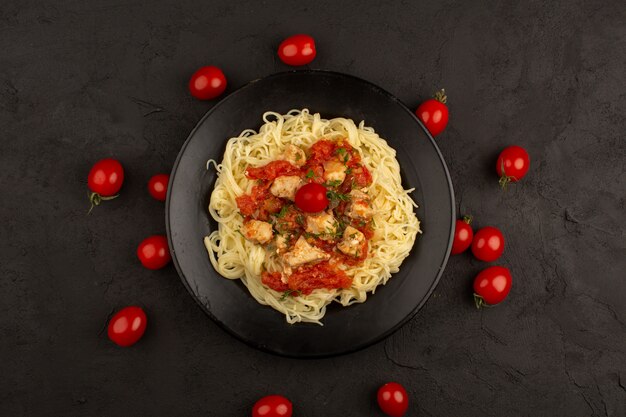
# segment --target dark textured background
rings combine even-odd
[[[380,416],[373,397],[378,384],[397,379],[410,390],[412,416],[626,416],[626,250],[624,226],[626,179],[625,112],[626,12],[622,1],[507,1],[481,6],[460,0],[431,2],[310,2],[308,6],[291,2],[139,1],[101,0],[45,2],[5,0],[0,5],[0,188],[1,192],[0,301],[0,415],[18,416],[246,416],[257,397],[278,391],[295,401],[295,416]],[[229,92],[252,79],[287,69],[276,59],[275,48],[284,36],[305,31],[316,37],[319,53],[312,67],[350,73],[379,84],[412,107],[443,85],[450,96],[450,127],[437,140],[450,167],[461,212],[474,214],[476,226],[494,225],[503,229],[508,245],[500,263],[511,268],[515,283],[506,305],[476,312],[469,291],[473,276],[485,266],[468,255],[452,257],[434,296],[413,320],[389,339],[358,353],[332,359],[303,361],[276,357],[251,349],[219,329],[197,307],[171,267],[155,272],[142,269],[134,254],[138,242],[148,234],[164,232],[163,205],[149,198],[145,188],[150,174],[169,170],[187,134],[213,103],[194,101],[185,90],[188,77],[199,65],[221,65],[229,79]],[[104,205],[87,218],[86,177],[92,162],[109,156],[121,159],[128,175],[120,199]],[[149,314],[149,328],[142,342],[123,350],[110,343],[102,329],[111,310],[130,304],[143,305]],[[499,190],[494,170],[495,158],[504,145],[525,145],[533,159],[529,176],[505,194]]]

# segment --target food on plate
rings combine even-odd
[[[420,230],[420,224],[414,212],[415,204],[409,195],[413,190],[402,189],[400,168],[393,149],[362,121],[358,126],[351,119],[339,118],[327,120],[305,109],[291,111],[284,115],[268,111],[263,116],[264,123],[258,132],[247,130],[228,141],[222,162],[208,161],[216,166],[218,177],[210,199],[209,212],[218,223],[219,228],[204,239],[213,267],[225,278],[241,279],[256,300],[283,313],[289,323],[310,322],[321,324],[327,305],[335,301],[345,306],[366,301],[368,293],[387,281],[408,255]]]
[[[389,382],[380,387],[377,394],[377,399],[380,409],[389,416],[394,417],[401,417],[405,415],[408,409],[408,395],[405,389],[401,384],[394,382]]]
[[[522,179],[527,173],[530,166],[530,159],[526,150],[519,146],[509,146],[502,151],[497,160],[496,169],[500,178],[499,182],[501,187],[505,189],[509,182],[516,182]]]
[[[316,56],[316,47],[314,39],[310,36],[305,34],[298,34],[287,38],[278,46],[278,56],[285,64],[293,66],[302,66],[308,64],[313,61]]]
[[[225,90],[227,85],[227,81],[225,76],[221,69],[215,66],[205,66],[197,70],[192,76],[189,82],[189,90],[192,96],[200,100],[209,100],[220,96]]]
[[[512,283],[512,278],[509,269],[499,266],[493,266],[485,269],[478,274],[475,279],[473,284],[474,294],[474,298],[477,308],[486,305],[490,306],[498,304],[506,298],[510,291]]]
[[[159,201],[164,201],[166,200],[169,178],[169,174],[157,174],[150,178],[148,185],[148,190],[151,196],[155,199]]]
[[[137,251],[137,255],[140,261],[145,268],[154,270],[163,268],[170,262],[171,258],[166,237],[162,235],[154,235],[143,240],[138,247]]]
[[[473,255],[478,259],[487,262],[491,262],[497,260],[502,254],[504,250],[504,238],[502,232],[497,228],[489,226],[481,229],[476,232],[472,241],[471,248]]]
[[[117,312],[110,320],[108,324],[108,335],[109,339],[118,345],[124,347],[128,347],[133,345],[141,339],[145,332],[147,324],[147,318],[145,313],[142,308],[135,306],[128,306]]]
[[[448,108],[446,104],[447,100],[444,88],[435,94],[433,99],[427,100],[418,106],[416,113],[417,117],[421,120],[432,136],[438,136],[446,127],[448,122],[449,116]]]
[[[266,396],[258,400],[254,405],[252,411],[252,417],[291,417],[293,411],[292,403],[286,398],[280,395],[269,395],[271,396]]]
[[[88,186],[91,191],[89,194],[89,198],[91,205],[89,212],[96,206],[100,205],[102,201],[111,200],[118,197],[118,193],[123,184],[124,178],[124,170],[120,162],[114,159],[107,158],[99,161],[94,164],[91,169],[88,176]]]
[[[455,224],[455,229],[453,243],[451,253],[453,255],[459,254],[465,252],[470,246],[472,242],[474,234],[471,226],[472,216],[464,216],[462,220],[458,219]]]

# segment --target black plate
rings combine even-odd
[[[447,261],[452,239],[455,216],[453,190],[447,167],[435,142],[410,110],[389,93],[366,81],[343,74],[321,71],[296,71],[277,74],[252,82],[231,94],[216,105],[202,118],[181,149],[172,171],[166,207],[167,233],[174,263],[186,287],[205,312],[224,329],[254,347],[277,354],[295,357],[321,357],[345,353],[366,347],[387,336],[411,318],[426,301],[438,282]],[[206,170],[206,163],[210,158],[221,162],[226,141],[247,128],[257,129],[262,123],[261,115],[268,110],[282,113],[301,108],[320,113],[323,118],[344,117],[352,119],[358,124],[362,119],[395,148],[402,171],[403,187],[416,189],[412,196],[419,205],[417,214],[422,223],[423,234],[418,236],[410,255],[386,286],[382,286],[362,304],[347,307],[331,304],[323,320],[324,326],[305,324],[289,325],[282,314],[255,301],[241,282],[222,278],[211,266],[202,239],[217,227],[207,211],[209,199],[216,177],[214,169]]]

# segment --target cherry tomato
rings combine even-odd
[[[89,173],[88,178],[88,186],[91,191],[88,196],[91,204],[90,212],[94,207],[100,205],[101,201],[111,200],[119,196],[117,194],[121,188],[124,180],[124,170],[120,162],[114,159],[107,158],[101,160],[94,164]]]
[[[154,270],[163,268],[170,262],[171,258],[166,237],[161,235],[155,235],[147,238],[140,243],[137,250],[137,255],[144,267]]]
[[[309,183],[304,185],[296,192],[295,199],[296,206],[301,210],[308,213],[314,213],[322,211],[326,209],[329,203],[326,193],[327,193],[327,189],[322,185],[315,183]]]
[[[472,220],[471,216],[464,216],[463,220],[458,220],[456,221],[454,238],[451,253],[453,255],[459,254],[467,250],[470,246],[472,242],[474,234],[471,225]]]
[[[496,169],[500,178],[499,182],[502,188],[505,188],[509,182],[516,182],[522,179],[527,173],[530,166],[530,159],[528,153],[524,148],[517,146],[509,146],[502,151],[497,160]]]
[[[197,70],[192,76],[189,82],[189,89],[193,97],[202,100],[209,100],[219,96],[226,90],[227,82],[225,75],[218,67],[212,66],[205,66]]]
[[[293,66],[300,66],[308,64],[313,61],[316,56],[316,48],[314,39],[311,36],[303,34],[299,34],[287,38],[279,45],[278,52],[279,57],[285,64]]]
[[[389,416],[396,417],[404,416],[408,408],[408,396],[404,387],[398,383],[394,382],[390,382],[381,386],[378,391],[377,398],[379,406],[383,412]]]
[[[471,246],[472,252],[477,259],[488,262],[494,261],[500,257],[504,250],[504,237],[500,230],[494,227],[484,227],[476,232]]]
[[[108,335],[109,339],[118,345],[124,347],[132,346],[141,339],[146,329],[147,323],[147,318],[145,312],[140,307],[132,306],[124,308],[116,313],[111,319],[108,324]]]
[[[421,104],[419,106],[416,111],[416,115],[422,122],[433,136],[437,136],[444,130],[447,125],[449,117],[448,109],[446,105],[447,97],[443,88],[440,92],[435,93],[435,98],[427,100]]]
[[[255,403],[253,407],[252,414],[253,417],[292,417],[292,403],[285,397],[278,395],[271,395],[262,398]]]
[[[500,303],[506,298],[510,291],[512,283],[512,278],[510,272],[507,268],[499,266],[493,266],[485,269],[478,274],[475,279],[473,285],[474,293],[474,297],[477,309],[484,305],[495,305]]]
[[[157,174],[150,178],[148,185],[148,190],[153,198],[159,201],[165,201],[166,199],[168,185],[169,179],[169,175],[165,174]]]

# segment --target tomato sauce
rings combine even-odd
[[[277,160],[260,167],[247,167],[246,174],[247,178],[252,179],[271,181],[280,176],[290,176],[301,175],[301,170],[287,161],[281,160]]]
[[[334,289],[341,288],[345,289],[350,288],[352,281],[344,272],[332,266],[327,262],[323,262],[313,265],[303,265],[296,269],[288,279],[288,287],[293,291],[298,291],[305,295],[309,294],[315,289]]]
[[[366,187],[372,184],[372,175],[362,163],[358,152],[345,140],[326,140],[322,139],[312,145],[307,153],[308,157],[304,166],[297,167],[286,161],[280,160],[271,162],[261,167],[248,167],[246,171],[247,178],[258,181],[248,194],[238,197],[236,201],[241,213],[247,220],[254,219],[271,222],[275,231],[287,239],[287,248],[291,248],[303,233],[308,243],[332,255],[331,262],[325,261],[315,264],[306,264],[296,268],[284,284],[280,272],[262,272],[262,283],[275,291],[296,294],[309,294],[316,289],[350,288],[353,279],[336,266],[341,264],[351,266],[361,265],[367,257],[369,246],[368,242],[374,235],[373,225],[348,218],[345,214],[348,202],[341,199],[333,210],[334,217],[341,224],[350,224],[363,233],[366,238],[359,250],[357,257],[343,254],[336,247],[343,237],[334,235],[331,239],[323,239],[305,232],[306,215],[290,201],[273,196],[269,190],[273,180],[280,176],[289,175],[297,175],[302,177],[304,181],[320,183],[340,194],[349,194],[352,189]],[[342,162],[347,168],[345,180],[332,188],[325,184],[323,163],[332,160]]]
[[[268,190],[268,185],[262,184],[264,185],[256,185],[252,187],[250,194],[246,194],[238,197],[236,197],[236,202],[239,209],[242,215],[247,216],[251,216],[263,205],[265,200],[271,195]]]
[[[262,283],[266,285],[270,288],[276,291],[280,292],[289,291],[289,286],[281,281],[281,272],[270,272],[264,271],[262,274]]]

